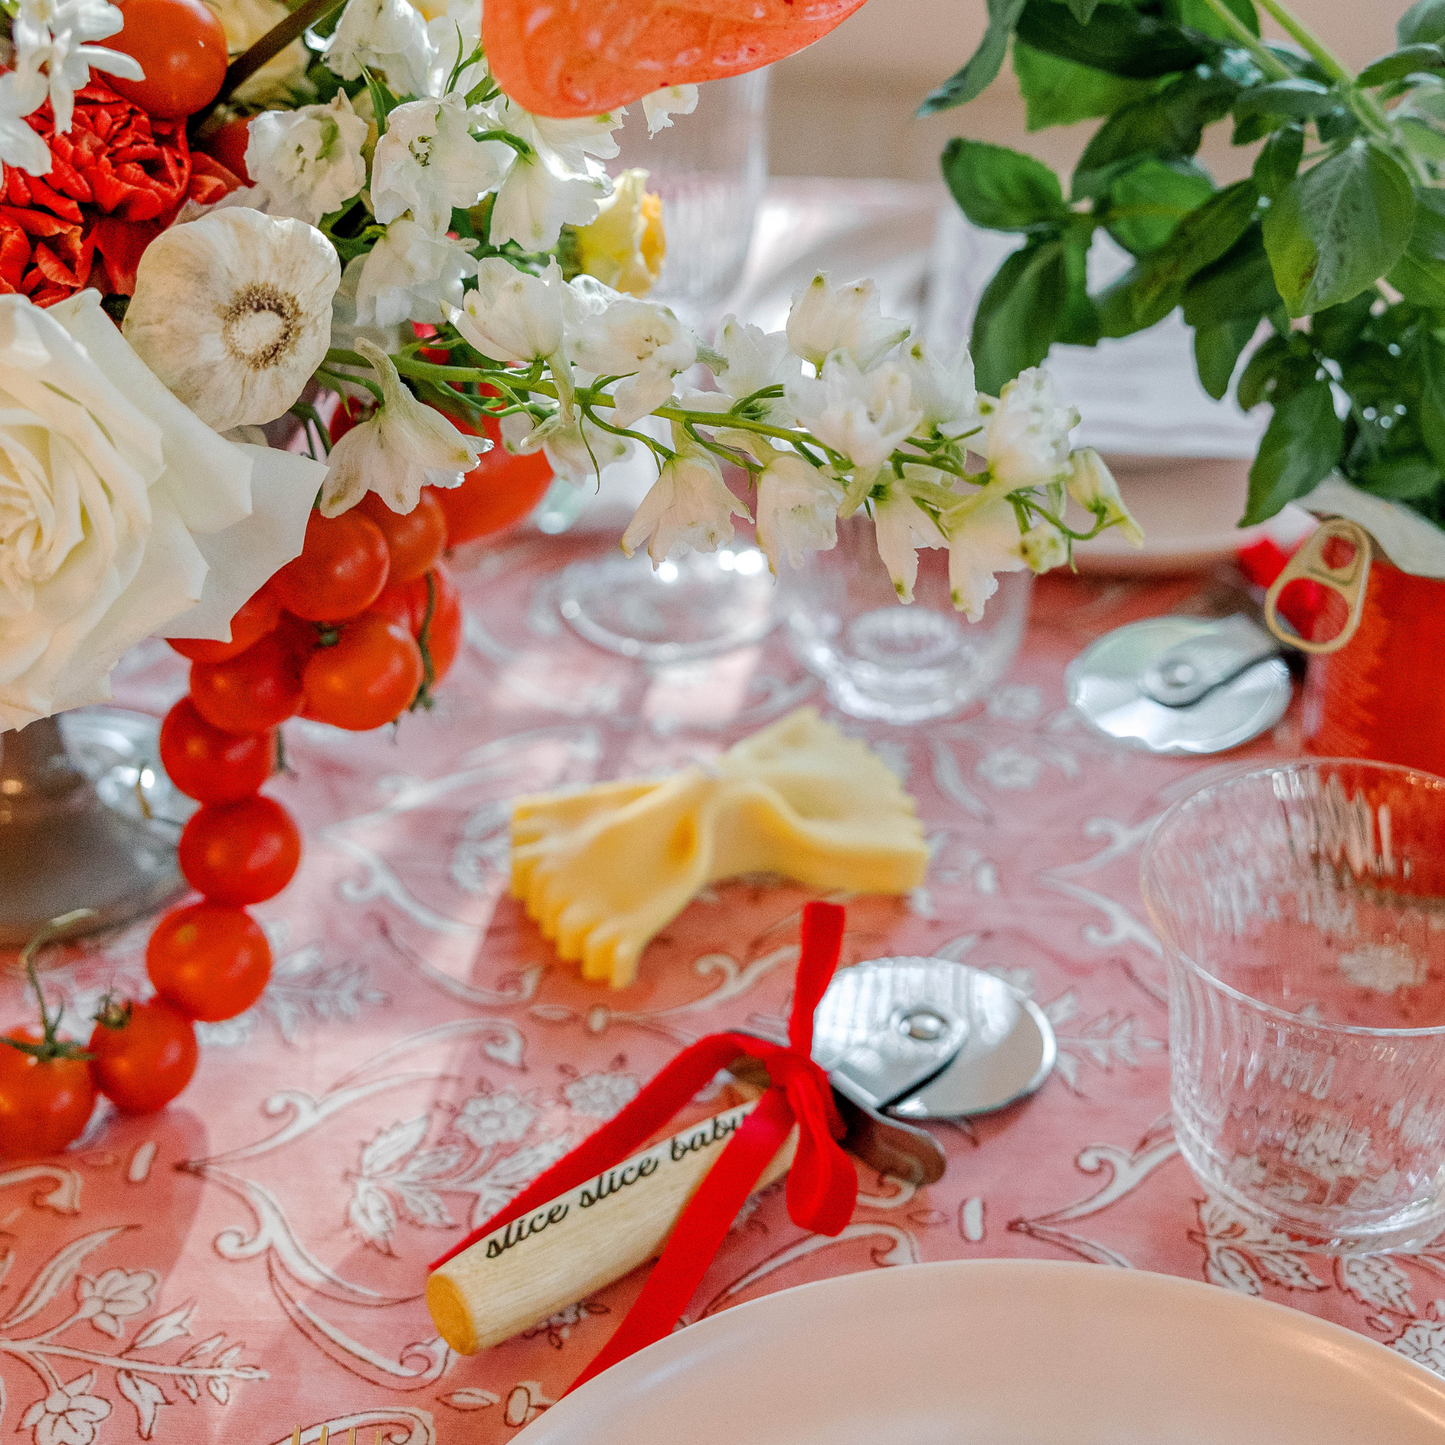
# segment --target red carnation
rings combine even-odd
[[[0,194],[0,293],[22,292],[39,305],[48,306],[91,284],[106,293],[133,294],[136,264],[148,243],[171,223],[187,198],[207,205],[239,186],[239,180],[208,157],[189,153],[184,120],[156,118],[94,80],[75,94],[74,120],[70,132],[56,135],[48,102],[26,120],[47,143],[53,157],[51,173],[39,178],[5,166]]]

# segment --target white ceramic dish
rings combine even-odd
[[[994,1259],[879,1269],[805,1285],[725,1310],[632,1356],[548,1410],[517,1437],[520,1445],[957,1445],[1440,1445],[1445,1439],[1445,1380],[1363,1336],[1291,1309],[1180,1278],[1085,1264]]]

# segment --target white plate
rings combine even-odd
[[[1084,1264],[1000,1260],[951,1262],[865,1271],[766,1296],[701,1321],[632,1356],[551,1408],[518,1437],[519,1445],[962,1445],[1440,1445],[1445,1438],[1445,1380],[1363,1336],[1288,1308],[1175,1277]]]

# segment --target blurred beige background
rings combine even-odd
[[[821,175],[936,180],[939,154],[947,138],[962,134],[1028,150],[1057,166],[1071,166],[1097,122],[1026,134],[1023,108],[1009,63],[987,93],[965,106],[921,121],[912,114],[925,93],[963,64],[984,31],[985,0],[870,0],[829,37],[775,67],[770,130],[771,172],[781,175]],[[1354,69],[1393,48],[1393,25],[1409,0],[1294,0],[1290,8]],[[1230,153],[1227,124],[1208,132],[1201,159],[1221,181],[1243,175],[1253,151]]]

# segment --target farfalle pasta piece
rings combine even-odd
[[[692,766],[662,780],[618,780],[580,791],[518,798],[513,811],[512,890],[565,960],[580,962],[584,978],[623,987],[633,981],[645,945],[708,883],[748,873],[777,873],[816,888],[903,893],[922,883],[928,856],[913,802],[884,763],[861,742],[846,738],[811,709],[802,709],[732,748],[709,767]]]

